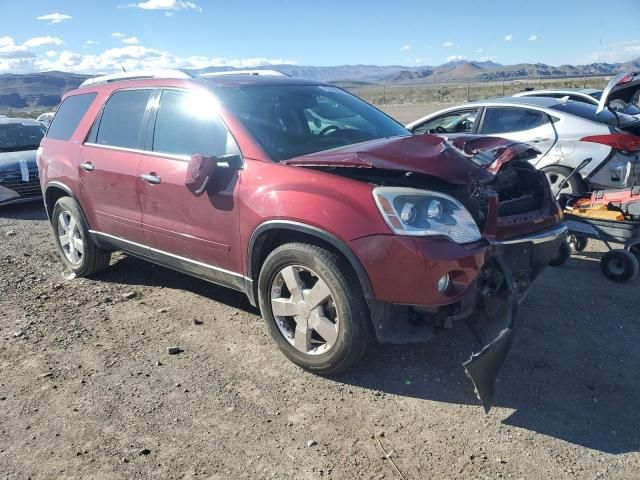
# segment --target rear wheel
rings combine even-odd
[[[365,300],[357,278],[346,261],[335,253],[321,247],[304,243],[289,243],[276,248],[266,259],[260,271],[258,286],[260,308],[270,334],[284,354],[297,365],[315,373],[327,375],[337,374],[349,368],[363,356],[373,339],[372,325]]]
[[[622,250],[612,250],[604,254],[600,262],[602,273],[609,279],[616,282],[624,282],[636,277],[640,268],[638,260],[634,254],[628,251]]]
[[[578,252],[582,252],[587,247],[588,243],[588,238],[573,234],[568,235],[568,242],[574,251]]]
[[[54,206],[51,219],[56,245],[66,266],[77,276],[88,276],[104,270],[109,264],[111,253],[98,248],[89,237],[89,229],[81,212],[80,208],[75,200],[69,197],[61,197]]]
[[[581,193],[586,191],[586,187],[583,180],[580,178],[579,174],[572,176],[561,190],[560,189],[561,184],[568,178],[572,171],[567,168],[559,166],[550,166],[542,169],[545,174],[550,185],[553,195],[556,196],[560,193],[567,194]]]

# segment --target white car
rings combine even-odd
[[[37,121],[41,123],[46,127],[48,128],[55,114],[54,112],[46,112],[37,117]]]
[[[628,100],[640,86],[640,73],[630,79],[619,76],[613,79],[611,88],[606,89],[598,106],[563,98],[537,97],[511,97],[473,102],[448,108],[429,115],[411,123],[407,127],[415,134],[477,134],[500,137],[527,143],[539,150],[539,155],[530,163],[545,172],[554,193],[558,193],[563,182],[562,193],[569,193],[608,188],[621,188],[640,184],[640,118],[612,111],[608,107],[610,100]],[[571,172],[587,158],[593,159],[566,182]]]

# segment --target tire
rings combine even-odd
[[[571,170],[565,167],[558,166],[557,165],[541,168],[550,184],[553,196],[557,196],[560,183],[566,179],[572,172]],[[570,178],[566,186],[562,189],[562,193],[566,194],[581,193],[587,190],[585,183],[577,173],[574,176]]]
[[[560,266],[564,264],[570,258],[571,254],[571,249],[569,245],[565,240],[560,245],[558,253],[556,257],[552,258],[549,262],[549,266]]]
[[[273,250],[262,265],[258,281],[259,305],[269,333],[285,356],[295,364],[311,372],[322,375],[336,375],[348,369],[361,359],[373,341],[373,329],[370,316],[358,278],[344,258],[322,247],[305,243],[288,243]],[[315,307],[316,299],[329,298]]]
[[[90,238],[88,226],[77,202],[70,197],[62,197],[55,203],[51,219],[56,245],[65,265],[75,276],[82,277],[91,275],[102,271],[108,267],[111,256],[110,252],[98,248]]]
[[[610,280],[621,283],[621,282],[625,282],[636,277],[640,268],[638,260],[634,254],[628,251],[622,250],[612,250],[604,254],[600,263],[602,273]]]
[[[631,246],[629,250],[636,258],[640,263],[640,244],[636,244],[638,245]]]
[[[588,238],[573,234],[568,235],[568,242],[569,244],[575,252],[580,252],[584,251],[588,244]]]

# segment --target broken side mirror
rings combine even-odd
[[[227,171],[225,172],[240,170],[242,163],[240,155],[236,154],[227,155],[219,157],[211,156],[207,156],[200,154],[193,154],[188,163],[185,181],[185,185],[190,192],[195,196],[200,196],[206,191],[208,187],[214,183],[214,179],[218,172]]]

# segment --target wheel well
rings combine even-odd
[[[51,186],[46,189],[45,198],[47,213],[50,219],[52,214],[55,203],[61,198],[65,196],[70,196],[68,192],[63,189],[55,186]]]
[[[302,231],[286,228],[272,228],[258,234],[252,242],[250,257],[249,273],[253,280],[253,296],[257,298],[258,279],[261,267],[269,254],[278,247],[286,243],[297,242],[309,243],[326,249],[344,258],[354,274],[359,279],[365,298],[373,298],[372,289],[366,272],[355,256],[345,244],[339,244],[337,238],[326,239],[317,234],[306,231]]]

